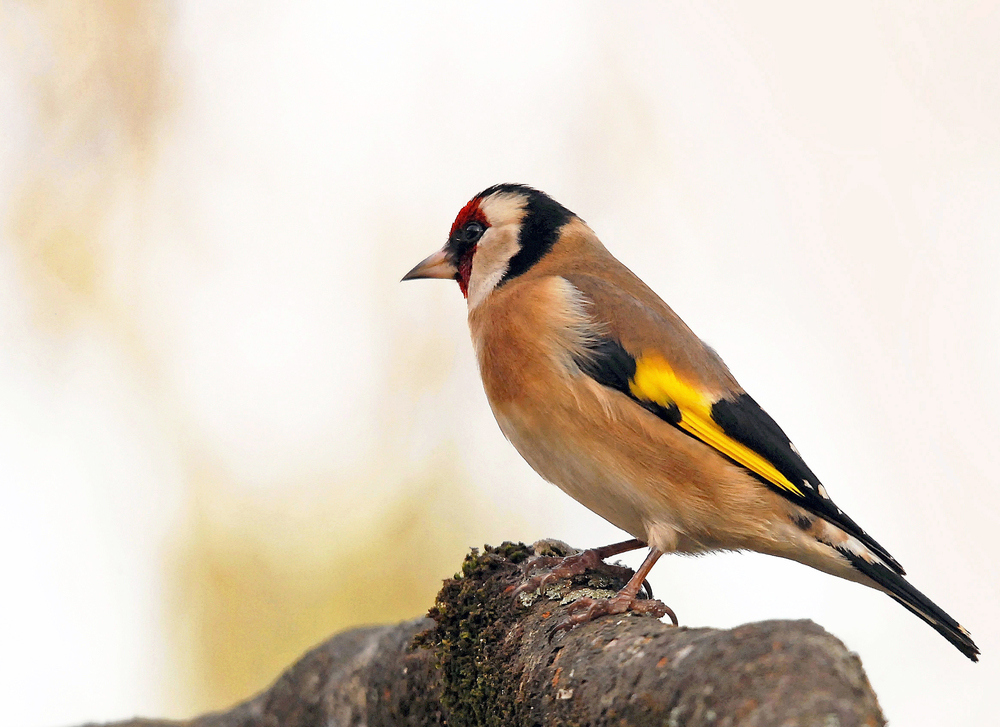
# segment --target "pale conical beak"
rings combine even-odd
[[[403,277],[401,281],[425,278],[454,279],[458,271],[454,264],[449,260],[446,251],[443,249],[434,253],[418,264]]]

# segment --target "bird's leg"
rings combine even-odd
[[[550,583],[584,573],[588,569],[596,567],[606,558],[643,547],[646,544],[636,538],[599,548],[585,550],[562,558],[556,557],[537,556],[529,560],[525,567],[525,574],[542,567],[548,568],[544,573],[527,578],[514,592],[515,598],[522,593],[545,588]]]
[[[653,599],[639,600],[637,596],[647,575],[662,553],[657,548],[652,548],[639,569],[629,581],[615,596],[605,599],[596,599],[588,597],[580,598],[568,607],[569,616],[557,626],[555,630],[568,630],[577,625],[588,622],[597,617],[608,614],[620,614],[628,611],[653,615],[659,618],[668,614],[674,626],[679,625],[676,616],[670,608],[661,602]]]

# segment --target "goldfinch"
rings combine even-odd
[[[663,615],[670,610],[658,602],[637,599],[642,582],[660,554],[750,550],[791,559],[820,570],[883,591],[921,618],[974,662],[979,652],[968,631],[904,579],[904,570],[890,554],[838,507],[779,426],[740,386],[716,352],[701,341],[653,291],[610,254],[583,220],[543,193],[524,185],[502,184],[485,189],[460,210],[444,247],[417,265],[402,279],[441,278],[456,280],[468,303],[468,321],[485,391],[501,431],[539,475],[635,538],[564,559],[548,575],[531,580],[530,585],[580,572],[599,559],[648,545],[650,552],[634,578],[614,598],[576,603],[572,624],[603,614],[637,610]]]

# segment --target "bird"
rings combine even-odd
[[[633,538],[565,557],[529,586],[580,573],[601,559],[646,546],[650,550],[634,577],[611,599],[586,598],[571,605],[569,627],[606,614],[630,611],[675,616],[662,602],[639,598],[640,588],[653,565],[663,553],[699,554],[717,551],[753,551],[789,559],[884,592],[937,631],[967,657],[977,662],[980,651],[967,630],[906,580],[902,566],[837,505],[778,424],[741,387],[718,354],[703,342],[659,296],[607,250],[592,229],[578,216],[540,190],[521,184],[498,184],[476,195],[458,212],[444,247],[417,264],[402,279],[455,279],[467,303],[469,329],[485,392],[501,431],[536,473]]]

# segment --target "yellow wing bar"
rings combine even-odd
[[[802,498],[803,492],[765,458],[750,448],[728,436],[712,418],[711,412],[713,401],[703,392],[679,378],[667,362],[658,354],[644,354],[636,360],[636,371],[629,383],[630,391],[637,399],[657,404],[666,408],[675,405],[682,416],[678,426],[774,485]]]

